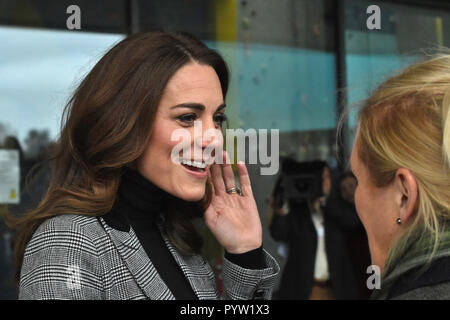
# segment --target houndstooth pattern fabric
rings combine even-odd
[[[132,229],[128,233],[112,228],[101,218],[78,215],[61,215],[47,220],[39,226],[26,248],[21,271],[19,299],[123,300],[137,299],[172,300],[174,296],[159,275]],[[207,261],[197,255],[182,255],[172,246],[165,233],[161,230],[166,244],[199,299],[270,299],[280,269],[277,261],[264,250],[268,268],[260,270],[252,270],[241,268],[224,258],[223,269],[223,295],[219,296],[213,271]]]

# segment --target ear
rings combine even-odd
[[[395,177],[396,194],[397,202],[399,206],[399,217],[402,221],[402,223],[406,223],[409,219],[413,217],[416,212],[418,199],[418,192],[417,181],[415,177],[410,170],[405,168],[401,168],[397,170]]]

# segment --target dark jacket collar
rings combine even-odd
[[[433,261],[424,271],[422,266],[411,270],[404,274],[395,282],[390,291],[388,299],[391,299],[395,297],[418,288],[419,288],[437,285],[446,282],[450,282],[450,257],[448,256]]]
[[[440,229],[439,242],[437,248],[434,248],[434,236],[430,233],[423,233],[419,230],[414,231],[408,238],[402,240],[407,242],[402,244],[404,248],[385,268],[384,274],[381,280],[382,285],[380,290],[376,290],[371,294],[371,299],[387,299],[396,295],[421,287],[435,285],[446,281],[450,278],[447,271],[442,272],[440,271],[448,269],[448,263],[445,258],[450,258],[450,231],[449,222],[445,220],[439,221]],[[430,255],[434,250],[433,257],[430,263]],[[393,287],[398,287],[392,292]]]

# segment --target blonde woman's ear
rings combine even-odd
[[[402,224],[406,223],[408,221],[415,215],[417,206],[418,196],[418,189],[417,182],[415,177],[411,171],[405,168],[402,168],[398,170],[397,169],[396,178],[398,186],[398,190],[401,194],[399,218]]]

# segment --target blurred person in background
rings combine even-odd
[[[355,194],[356,210],[367,232],[372,262],[379,268],[381,279],[379,289],[373,290],[372,299],[404,299],[408,300],[435,299],[450,299],[450,112],[450,55],[437,55],[425,61],[413,65],[381,84],[360,110],[358,116],[358,126],[350,163],[358,182]]]
[[[281,173],[274,188],[272,206],[274,213],[270,229],[273,239],[287,244],[288,250],[288,256],[282,276],[280,285],[275,298],[280,299],[324,300],[339,299],[354,299],[358,297],[355,278],[346,240],[345,230],[358,219],[335,206],[333,201],[329,204],[327,198],[331,190],[331,182],[330,171],[327,163],[322,161],[300,162],[287,158],[283,163]]]
[[[333,212],[340,213],[340,217],[337,221],[345,233],[347,240],[350,255],[353,266],[354,276],[358,289],[358,299],[368,299],[370,295],[370,291],[367,287],[366,281],[369,275],[366,273],[367,267],[371,265],[367,236],[364,228],[357,214],[354,201],[354,195],[357,184],[356,179],[352,173],[347,171],[339,175],[335,187],[330,196],[327,205],[328,212],[333,213]]]

